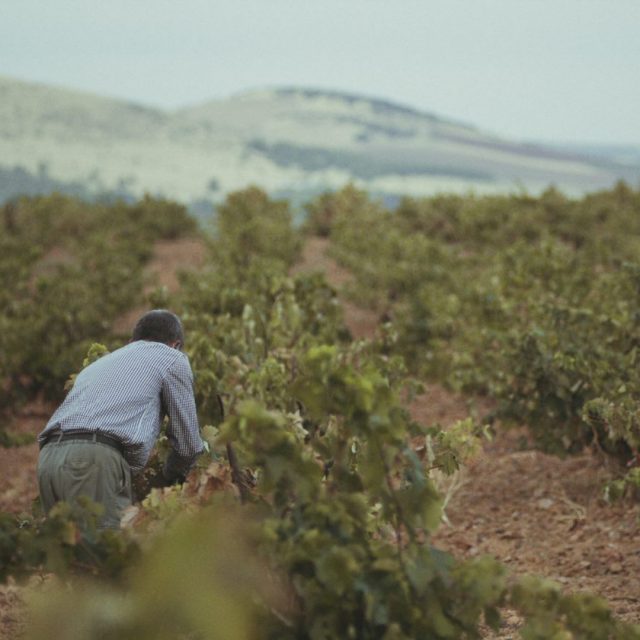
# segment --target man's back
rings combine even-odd
[[[113,437],[122,443],[125,457],[133,470],[143,468],[159,434],[163,414],[170,416],[170,440],[179,431],[178,453],[183,457],[191,457],[202,450],[192,389],[192,376],[188,359],[185,354],[162,343],[140,340],[129,344],[101,358],[81,371],[66,399],[53,415],[40,436],[40,442],[57,430],[99,432]]]

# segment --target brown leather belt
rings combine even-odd
[[[68,431],[64,432],[56,431],[47,435],[45,439],[40,442],[40,450],[47,444],[53,443],[56,444],[69,441],[88,441],[95,442],[107,445],[117,450],[122,455],[124,455],[124,448],[121,442],[110,436],[96,432],[80,431]]]

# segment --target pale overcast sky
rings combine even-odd
[[[383,98],[467,122],[494,133],[523,140],[600,142],[640,144],[640,0],[234,0],[0,0],[0,74],[85,90],[167,108],[184,106],[258,87],[286,85],[336,89]]]

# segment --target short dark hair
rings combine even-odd
[[[157,309],[145,313],[137,322],[133,330],[132,341],[145,340],[159,342],[166,344],[177,342],[182,346],[184,343],[184,333],[181,321],[178,316],[167,310],[161,309]]]

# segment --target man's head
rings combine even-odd
[[[160,309],[150,311],[144,314],[138,321],[133,330],[132,341],[145,340],[163,343],[176,348],[181,349],[184,343],[184,334],[182,324],[179,317],[169,311]]]

